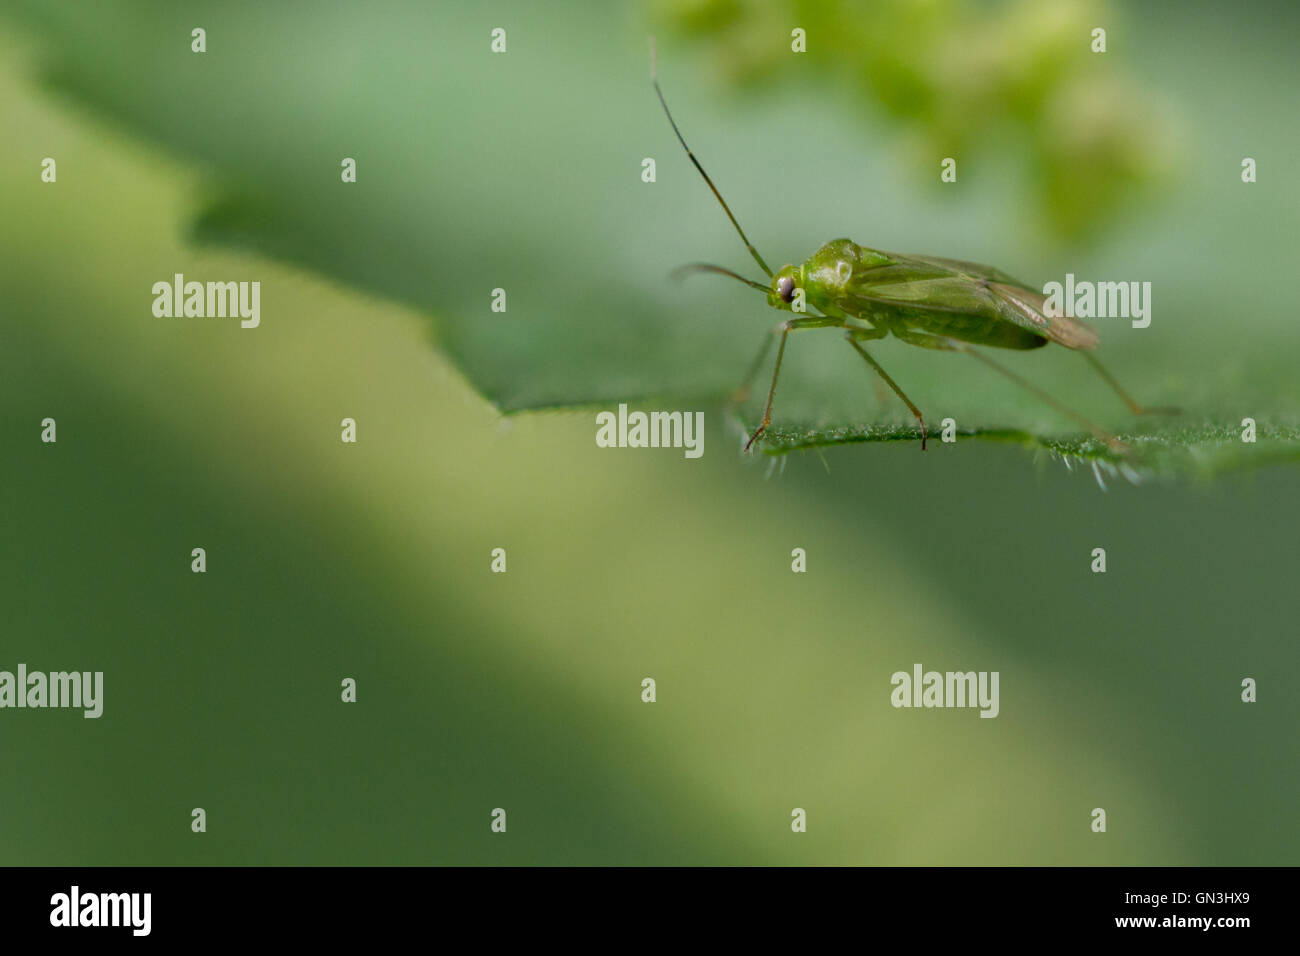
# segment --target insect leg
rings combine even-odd
[[[1080,423],[1116,452],[1127,454],[1130,449],[1115,437],[1093,422],[1057,400],[1053,396],[1024,379],[1006,367],[966,344],[950,338],[935,336],[904,330],[895,333],[899,338],[911,344],[934,349],[959,351],[971,355],[1038,397],[1058,411]]]
[[[859,340],[883,338],[888,332],[885,328],[878,329],[852,329],[847,332],[845,337],[852,346],[906,405],[917,419],[920,425],[922,438],[922,450],[925,451],[928,432],[921,412],[894,381],[864,348],[858,344]]]
[[[742,404],[748,400],[752,383],[765,361],[767,355],[775,338],[775,335],[765,335],[760,349],[741,383],[731,397],[731,403],[738,405]]]
[[[774,395],[781,366],[787,337],[790,332],[803,328],[815,328],[841,325],[839,319],[813,315],[800,319],[787,320],[777,327],[781,330],[780,342],[773,376],[766,403],[762,423],[746,443],[744,450],[748,452],[770,425]]]
[[[1170,407],[1162,407],[1148,408],[1138,405],[1135,401],[1119,384],[1115,379],[1090,352],[1082,351],[1082,355],[1124,402],[1134,414],[1178,414],[1178,409]]]

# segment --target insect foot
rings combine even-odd
[[[769,423],[764,422],[749,439],[744,447],[744,452],[748,453],[752,453],[753,447],[760,437],[764,434]]]

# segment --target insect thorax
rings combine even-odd
[[[888,264],[893,260],[875,250],[860,246],[847,238],[828,241],[808,258],[801,268],[803,285],[810,301],[821,307],[831,304],[841,296],[854,275],[864,270]]]

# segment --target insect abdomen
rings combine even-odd
[[[1049,344],[1049,339],[1005,320],[981,315],[942,312],[932,309],[917,309],[904,307],[887,307],[898,313],[897,319],[908,327],[926,333],[956,339],[970,344],[1018,350],[1030,350]]]

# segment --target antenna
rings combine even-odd
[[[773,272],[749,240],[717,188],[687,144],[671,114],[657,79],[656,60],[654,38],[650,36],[651,64],[651,77],[653,86],[673,130],[691,161],[704,179],[723,208],[740,237],[757,263],[769,277],[773,277]]]
[[[677,267],[671,274],[672,278],[680,279],[688,274],[701,272],[716,273],[731,277],[765,293],[770,293],[771,289],[767,286],[748,279],[729,269],[717,265],[702,263],[694,263]]]

